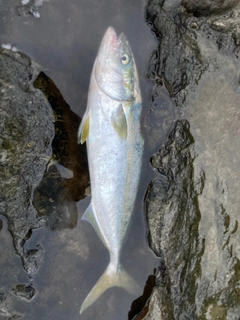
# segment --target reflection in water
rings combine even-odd
[[[6,310],[6,304],[12,316],[34,320],[47,319],[52,320],[79,319],[79,308],[86,295],[108,265],[108,254],[90,225],[77,219],[77,213],[82,214],[89,198],[77,202],[84,197],[88,181],[86,154],[84,150],[76,144],[75,138],[80,119],[75,113],[82,115],[86,105],[88,86],[92,67],[103,33],[109,25],[113,25],[119,33],[124,32],[131,43],[139,73],[143,99],[143,117],[145,117],[150,99],[151,85],[145,78],[145,70],[148,56],[154,45],[150,32],[144,21],[144,1],[133,3],[126,0],[83,1],[74,0],[69,3],[63,0],[46,2],[38,11],[41,15],[39,19],[17,14],[19,6],[14,0],[8,0],[0,13],[0,17],[5,25],[0,39],[1,43],[9,43],[29,55],[39,64],[38,69],[45,71],[35,81],[33,85],[43,91],[52,108],[55,118],[55,135],[52,145],[52,161],[48,166],[43,178],[34,192],[34,204],[37,209],[39,218],[46,220],[47,228],[30,229],[23,242],[23,246],[31,260],[34,254],[42,256],[32,274],[23,272],[18,257],[17,262],[10,260],[16,258],[12,247],[5,266],[0,255],[0,267],[4,266],[11,276],[6,278],[6,287],[0,296],[1,310]],[[152,173],[149,167],[144,166],[141,184],[136,204],[135,213],[123,252],[122,261],[126,269],[140,285],[143,289],[145,282],[157,264],[153,254],[149,250],[145,237],[146,232],[143,215],[143,198]],[[143,292],[137,292],[135,297],[130,296],[123,290],[113,288],[106,293],[89,312],[81,316],[81,319],[118,320],[126,319],[132,303]],[[31,284],[36,290],[36,294],[29,304],[22,297],[9,295],[11,289],[16,289],[18,284],[26,288]],[[141,300],[137,306],[132,307],[129,318],[133,317],[145,303]],[[146,148],[144,158],[145,163],[149,162],[150,152]],[[52,78],[63,95],[63,98],[46,73]],[[24,8],[29,8],[36,2],[30,1]],[[64,100],[71,104],[71,109]],[[4,232],[4,226],[0,233]]]

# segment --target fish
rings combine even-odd
[[[115,286],[123,288],[134,295],[138,286],[134,279],[125,271],[120,261],[121,252],[129,225],[132,216],[138,188],[141,170],[143,149],[144,142],[142,137],[140,124],[142,105],[142,101],[136,64],[130,45],[124,33],[117,35],[113,27],[109,27],[103,38],[92,70],[89,87],[87,107],[78,131],[78,142],[82,144],[86,141],[90,176],[91,194],[91,203],[81,218],[91,224],[109,252],[110,256],[110,262],[107,268],[85,299],[80,310],[80,314],[90,306],[108,289]]]

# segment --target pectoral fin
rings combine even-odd
[[[122,104],[120,104],[116,111],[112,114],[112,125],[115,130],[119,136],[122,140],[126,140],[127,138],[127,121],[124,110],[122,106]]]
[[[89,135],[89,130],[90,116],[88,112],[87,114],[85,114],[83,118],[80,126],[78,132],[78,143],[79,143],[83,144],[87,139]]]

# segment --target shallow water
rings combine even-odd
[[[62,319],[126,319],[131,306],[132,301],[141,295],[148,276],[153,273],[153,269],[158,265],[157,260],[147,245],[145,220],[143,212],[144,208],[144,198],[148,184],[154,174],[149,164],[149,159],[152,153],[165,138],[175,116],[173,111],[168,116],[167,129],[164,135],[149,144],[152,135],[157,133],[149,130],[149,115],[148,110],[150,105],[152,82],[145,77],[148,58],[156,45],[154,38],[149,28],[145,23],[145,1],[139,1],[130,2],[118,0],[114,1],[106,0],[102,1],[72,0],[70,3],[62,0],[41,1],[39,6],[32,7],[32,14],[26,15],[28,7],[37,1],[31,1],[22,6],[20,1],[10,0],[2,5],[0,14],[2,33],[0,39],[0,43],[8,47],[13,46],[28,55],[39,65],[38,69],[45,72],[55,83],[73,112],[82,117],[85,110],[89,81],[92,67],[102,36],[109,25],[113,26],[118,33],[124,32],[130,42],[135,58],[139,74],[143,100],[143,132],[146,142],[141,181],[134,215],[122,256],[122,262],[126,269],[138,282],[141,288],[134,298],[122,290],[114,288],[108,291],[90,308],[80,318],[79,310],[82,303],[88,293],[108,264],[109,254],[101,243],[92,227],[79,219],[75,219],[71,225],[54,228],[55,220],[50,224],[34,230],[24,246],[26,250],[33,250],[38,247],[43,253],[43,257],[38,266],[36,274],[26,274],[21,265],[20,258],[14,254],[14,250],[11,244],[11,236],[7,229],[7,221],[3,220],[3,228],[0,233],[9,248],[8,254],[4,261],[1,255],[0,266],[8,270],[9,274],[4,282],[0,282],[1,291],[7,292],[9,315],[17,314],[23,319],[39,320],[44,318],[49,320]],[[12,295],[11,289],[20,283],[30,284],[35,288],[37,293],[30,302],[26,300]],[[66,204],[67,212],[71,217],[76,217],[75,212],[81,217],[90,200],[88,196],[76,204],[72,202]],[[61,177],[71,177],[71,171],[66,171],[57,164],[53,164],[50,169]],[[166,93],[163,87],[160,91],[158,99],[164,100]]]

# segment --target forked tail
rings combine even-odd
[[[137,283],[133,280],[121,266],[116,267],[115,263],[110,262],[110,263],[105,271],[98,281],[92,289],[84,301],[82,305],[80,310],[80,314],[96,301],[106,290],[112,287],[117,286],[115,287],[120,287],[133,294],[137,292],[135,291],[140,288],[139,287]]]

